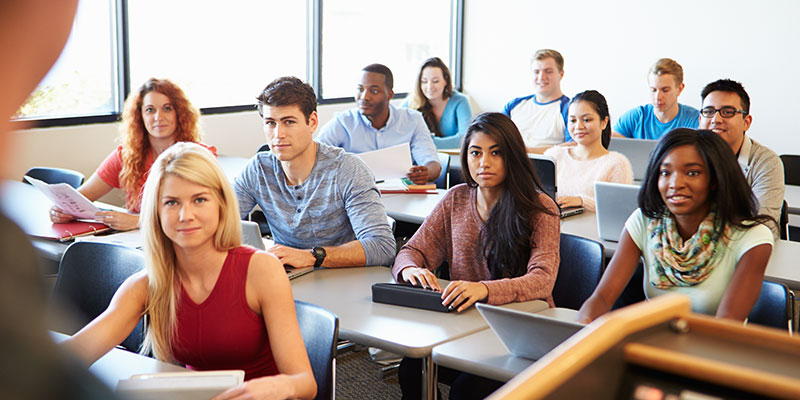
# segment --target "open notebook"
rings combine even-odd
[[[224,371],[191,371],[135,375],[128,379],[120,379],[115,390],[127,399],[142,400],[171,399],[186,400],[209,399],[225,391],[242,383],[244,379],[244,370],[226,370]]]

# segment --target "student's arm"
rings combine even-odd
[[[235,193],[239,204],[240,219],[246,219],[257,203],[257,192],[254,186],[257,186],[258,176],[261,170],[259,167],[258,154],[251,159],[238,175],[234,178],[233,187]]]
[[[319,246],[324,248],[326,252],[326,256],[321,266],[329,268],[344,267],[362,266],[366,265],[366,256],[362,245],[357,239],[337,246]],[[284,264],[290,265],[298,268],[311,266],[315,265],[316,259],[312,253],[312,249],[299,249],[277,244],[266,250],[275,256]]]
[[[765,271],[772,249],[772,243],[763,243],[749,249],[738,261],[730,282],[722,298],[716,314],[717,317],[726,318],[742,321],[748,316],[759,296]]]
[[[458,132],[456,136],[461,135],[463,136],[466,132],[466,130],[473,115],[473,110],[472,112],[471,106],[467,97],[462,95],[459,102],[455,106],[455,119]]]
[[[611,310],[614,303],[628,284],[635,271],[642,253],[629,234],[627,228],[623,228],[618,247],[614,255],[594,292],[580,308],[578,316],[578,322],[588,323]]]
[[[398,253],[391,271],[397,281],[439,290],[442,289],[433,271],[448,259],[447,245],[452,242],[452,236],[450,220],[452,216],[450,214],[453,210],[451,193],[448,193],[434,208],[417,231]]]
[[[347,135],[347,130],[342,124],[339,119],[339,115],[337,114],[332,118],[320,129],[320,133],[316,136],[315,140],[319,143],[321,143],[337,147],[344,147],[344,139]]]
[[[122,284],[113,297],[107,309],[100,315],[74,335],[62,343],[90,365],[109,351],[124,341],[127,336],[131,333],[143,315],[145,309],[147,296],[147,277],[144,270],[130,277]]]
[[[759,213],[771,216],[776,222],[780,222],[780,214],[785,194],[784,175],[783,164],[774,153],[768,156],[765,155],[763,160],[751,166],[752,181],[751,188],[759,203]],[[779,239],[779,233],[777,223],[770,222],[768,225],[773,232],[775,239]]]
[[[414,124],[410,145],[411,149],[412,157],[418,165],[411,168],[406,176],[417,184],[422,184],[436,180],[440,174],[442,167],[438,160],[438,153],[428,128],[421,114],[415,112],[411,119]]]
[[[621,134],[616,131],[612,130],[612,134],[611,135],[612,137],[627,138],[627,137]]]
[[[527,266],[526,274],[516,278],[481,281],[488,289],[487,303],[497,305],[530,300],[550,298],[557,274],[560,260],[559,246],[560,240],[560,217],[554,203],[545,194],[540,194],[540,198],[551,214],[542,213],[534,217],[532,237],[535,246],[531,251]]]
[[[216,396],[213,400],[254,398],[287,399],[312,399],[316,394],[316,384],[308,358],[298,324],[291,287],[282,266],[278,260],[271,256],[262,252],[257,252],[252,257],[248,269],[246,289],[250,297],[255,296],[269,336],[270,348],[279,371],[278,375],[263,377],[249,380]]]

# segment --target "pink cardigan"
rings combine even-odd
[[[555,146],[547,150],[545,154],[553,157],[556,163],[558,190],[557,195],[562,196],[578,196],[582,198],[584,208],[590,212],[595,212],[594,183],[598,181],[629,184],[633,183],[633,173],[631,165],[628,159],[620,153],[613,151],[601,157],[585,161],[574,159],[569,152],[570,147]]]
[[[449,190],[407,244],[403,246],[396,257],[392,272],[398,281],[403,281],[399,274],[407,267],[419,267],[433,270],[445,261],[450,265],[450,279],[485,283],[489,292],[487,302],[491,304],[502,304],[540,299],[546,301],[553,307],[552,292],[559,264],[560,219],[554,202],[545,194],[539,194],[540,200],[553,214],[538,213],[531,222],[534,229],[531,238],[535,246],[531,251],[526,274],[516,278],[492,280],[480,240],[480,230],[485,224],[480,218],[476,205],[477,188],[470,188],[464,183]]]

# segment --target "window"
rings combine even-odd
[[[272,80],[281,76],[294,75],[306,81],[307,48],[307,14],[305,1],[259,0],[234,0],[223,2],[136,0],[128,3],[130,71],[130,87],[133,92],[150,77],[169,78],[181,87],[195,106],[203,108],[254,104],[256,95]]]
[[[36,119],[74,117],[96,115],[109,115],[119,112],[117,84],[115,38],[115,12],[111,1],[83,1],[79,3],[73,28],[64,50],[52,69],[45,77],[13,118],[18,119]]]
[[[391,68],[394,78],[394,93],[407,92],[412,89],[420,64],[429,57],[439,56],[453,69],[450,60],[451,1],[408,0],[401,2],[386,2],[367,0],[327,0],[322,3],[322,22],[321,89],[320,98],[354,97],[359,71],[365,66],[372,63],[381,63]]]

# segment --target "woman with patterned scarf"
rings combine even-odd
[[[678,293],[690,296],[692,311],[700,313],[743,321],[758,298],[765,270],[773,245],[773,237],[765,223],[773,218],[759,214],[757,201],[729,147],[718,135],[710,131],[681,128],[672,131],[663,137],[653,152],[638,199],[639,207],[627,220],[616,251],[597,288],[580,309],[579,320],[587,323],[609,311],[631,278],[642,255],[645,267],[644,292],[648,298],[668,293]]]

